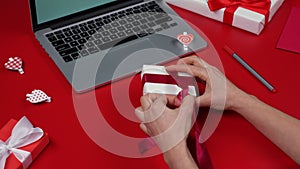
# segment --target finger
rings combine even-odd
[[[148,94],[148,99],[152,101],[148,109],[146,110],[145,111],[143,107],[142,109],[143,109],[145,113],[144,114],[144,120],[142,116],[140,117],[143,121],[145,123],[150,123],[156,120],[168,109],[167,106],[167,99],[165,95],[160,95],[158,96],[160,97],[156,97],[157,95],[153,98],[149,95]],[[150,99],[154,99],[152,100]],[[138,111],[137,113],[139,113]]]
[[[165,111],[167,108],[167,99],[165,95],[160,95],[159,97],[154,100],[151,101],[153,102],[150,107],[147,111],[146,111],[144,115],[145,115],[145,123],[149,123],[154,121],[160,117]]]
[[[150,100],[148,95],[145,95],[140,98],[141,107],[144,111],[150,108],[151,104],[152,104],[151,100]]]
[[[141,123],[140,125],[140,129],[148,135],[150,136],[150,135],[146,126],[144,123]]]
[[[212,65],[209,64],[204,60],[200,58],[199,57],[197,62],[202,66],[206,68],[207,68]]]
[[[211,65],[207,63],[207,62],[196,55],[194,55],[190,57],[183,58],[179,61],[178,62],[178,63],[183,64],[192,65],[201,67],[208,68],[210,65],[211,67]]]
[[[198,60],[199,60],[198,56],[194,55],[180,59],[177,63],[178,64],[184,64],[191,65],[200,66]]]
[[[178,98],[177,96],[173,95],[165,95],[165,96],[167,100],[167,105],[178,106],[180,106],[181,102]],[[154,101],[163,95],[161,94],[147,94],[148,98],[148,103],[150,103],[150,107],[152,103],[153,105],[153,101]]]
[[[181,100],[179,100],[177,96],[173,95],[166,95],[168,103],[167,104],[168,106],[175,107],[179,107],[181,104]]]
[[[143,108],[139,107],[135,109],[135,114],[137,117],[141,122],[145,122],[145,114],[142,109]]]
[[[148,94],[144,96],[143,96],[140,98],[141,106],[144,111],[149,109],[154,100],[158,98],[160,95],[158,94]]]
[[[183,100],[183,102],[179,109],[179,114],[177,122],[176,122],[177,124],[180,123],[184,122],[184,124],[180,124],[181,127],[180,127],[183,132],[184,130],[184,136],[188,136],[186,135],[188,134],[196,119],[195,108],[195,97],[190,95],[187,95]]]
[[[174,71],[177,72],[184,72],[192,75],[193,76],[197,77],[204,81],[207,81],[208,77],[208,74],[205,68],[203,67],[198,67],[191,65],[173,65],[166,67],[167,71],[174,72]]]

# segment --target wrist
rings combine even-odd
[[[188,149],[186,143],[186,141],[184,140],[176,146],[170,150],[164,153],[164,157],[165,161],[169,167],[171,169],[181,169],[185,168],[194,169],[198,169],[198,167]]]
[[[248,94],[242,91],[241,92],[235,95],[234,98],[236,99],[232,100],[232,104],[229,108],[229,110],[232,110],[236,112],[241,112],[243,109],[248,107],[258,102],[258,100],[255,96],[251,95]]]
[[[184,140],[174,147],[163,154],[165,162],[170,166],[175,165],[173,164],[172,163],[181,161],[183,157],[191,156],[190,155],[190,154],[186,144],[186,141]]]

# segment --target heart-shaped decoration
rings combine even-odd
[[[27,98],[25,99],[28,100],[30,102],[35,104],[36,103],[47,102],[51,102],[51,97],[48,97],[43,91],[39,90],[33,90],[31,93],[26,95]]]
[[[178,41],[179,41],[184,45],[186,46],[190,44],[194,39],[194,35],[193,34],[189,34],[186,32],[182,33],[184,34],[179,34],[177,37]]]
[[[22,68],[22,59],[18,57],[10,57],[8,61],[9,62],[7,62],[4,64],[5,68],[6,68],[10,70],[15,70],[19,71],[20,74],[23,74],[24,72],[24,70]]]

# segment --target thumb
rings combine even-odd
[[[135,114],[138,119],[142,122],[145,122],[145,113],[143,112],[141,107],[139,107],[135,109]]]
[[[182,124],[179,124],[180,128],[181,134],[184,134],[184,137],[186,137],[191,129],[193,124],[196,119],[195,108],[195,97],[193,96],[187,95],[183,100],[182,104],[179,109],[179,114],[178,119],[180,120],[176,121]]]
[[[195,104],[195,97],[190,95],[189,95],[184,98],[182,103],[180,107],[180,112],[183,112],[188,115],[192,114],[194,112]]]
[[[146,126],[144,123],[141,123],[140,125],[140,129],[146,133],[146,134],[150,136],[150,135]]]
[[[162,95],[160,96],[154,100],[149,109],[145,113],[145,121],[143,121],[147,123],[155,121],[157,119],[163,114],[167,107],[166,108],[167,100],[167,99],[165,95]]]

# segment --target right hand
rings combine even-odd
[[[140,98],[141,106],[135,109],[135,113],[141,122],[140,127],[145,133],[152,137],[161,150],[164,153],[176,147],[177,148],[179,147],[184,148],[186,144],[186,140],[187,136],[195,121],[194,117],[195,99],[194,97],[189,95],[184,98],[180,107],[174,109],[170,109],[167,105],[169,101],[166,95],[152,94],[148,94]]]
[[[196,102],[199,106],[204,107],[210,107],[218,110],[223,109],[228,109],[233,110],[238,105],[239,99],[244,98],[242,97],[248,95],[237,87],[225,77],[223,73],[222,73],[215,67],[209,64],[203,60],[196,56],[191,56],[182,59],[178,61],[177,65],[172,65],[165,68],[169,71],[182,72],[188,73],[206,82],[206,88],[204,94],[196,98]]]

